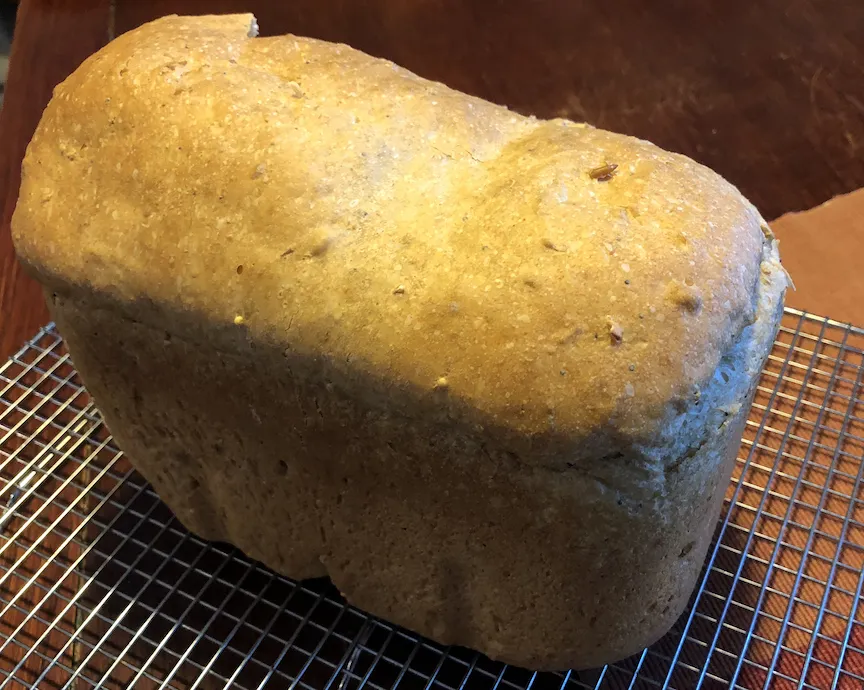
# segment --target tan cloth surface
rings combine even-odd
[[[795,282],[796,290],[787,293],[787,305],[864,328],[864,273],[861,268],[864,255],[864,188],[851,193],[837,197],[819,206],[804,212],[786,214],[770,224],[781,242],[781,254],[783,262]]]

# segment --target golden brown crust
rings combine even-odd
[[[28,151],[14,229],[17,251],[52,294],[52,307],[83,377],[124,448],[185,524],[204,535],[228,540],[289,576],[329,574],[352,602],[441,641],[473,646],[498,658],[539,668],[596,665],[633,652],[660,636],[683,609],[706,552],[755,382],[778,326],[786,280],[770,230],[734,188],[706,168],[644,142],[561,120],[540,122],[434,84],[343,46],[295,37],[249,39],[250,16],[161,19],[118,39],[90,59],[57,90]],[[249,515],[260,501],[270,517],[265,525]]]
[[[202,19],[165,18],[120,38],[95,56],[59,88],[30,147],[15,228],[19,251],[44,280],[133,301],[146,294],[153,303],[196,312],[219,324],[235,325],[251,337],[323,354],[388,376],[394,386],[411,386],[440,396],[439,379],[447,379],[446,395],[481,413],[485,420],[532,435],[553,431],[579,438],[607,425],[650,440],[671,401],[710,376],[732,339],[751,318],[763,238],[758,215],[736,190],[704,167],[640,141],[563,121],[542,122],[518,116],[342,46],[294,37],[248,39],[249,16]],[[609,162],[619,166],[607,182],[592,179],[591,171]],[[149,304],[135,309],[146,321]]]

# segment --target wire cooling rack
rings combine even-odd
[[[206,542],[184,530],[115,445],[79,381],[57,331],[48,326],[0,370],[0,511],[0,611],[0,688],[256,688],[452,690],[543,690],[666,688],[864,688],[864,604],[861,599],[864,558],[864,494],[861,489],[864,430],[862,330],[789,309],[760,383],[723,513],[699,585],[686,612],[666,637],[637,656],[601,669],[560,674],[531,672],[499,664],[461,648],[444,648],[346,605],[326,581],[296,583],[275,574],[228,545]]]

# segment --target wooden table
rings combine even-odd
[[[166,13],[255,11],[265,34],[291,32],[344,41],[373,54],[388,57],[421,74],[520,110],[543,116],[562,115],[642,137],[706,163],[738,185],[769,218],[813,206],[864,184],[864,4],[859,0],[759,0],[731,4],[723,0],[673,0],[662,3],[626,0],[609,3],[567,0],[299,0],[285,3],[261,0],[22,0],[0,128],[0,357],[18,347],[47,317],[39,291],[21,272],[13,257],[8,226],[16,198],[22,154],[54,85],[112,36]],[[785,256],[802,290],[789,301],[834,318],[864,324],[864,291],[856,270],[864,242],[859,196],[807,215],[778,223]]]

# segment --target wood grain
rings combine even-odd
[[[20,5],[11,55],[3,108],[0,112],[0,235],[0,359],[4,359],[20,347],[48,318],[40,288],[22,273],[20,265],[14,256],[9,229],[20,182],[20,167],[26,146],[51,95],[53,88],[78,66],[80,62],[107,42],[110,11],[109,0],[23,0]]]

